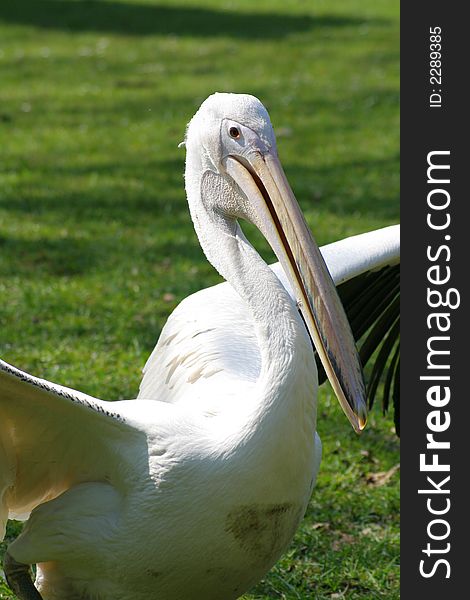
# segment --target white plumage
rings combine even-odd
[[[33,377],[0,360],[0,526],[11,516],[29,517],[22,534],[9,546],[4,567],[10,583],[22,600],[94,599],[99,600],[198,600],[237,598],[265,574],[289,544],[307,506],[320,464],[321,448],[316,429],[317,374],[310,339],[295,302],[242,235],[235,217],[246,217],[258,225],[282,260],[285,246],[297,279],[274,267],[292,294],[289,283],[307,292],[308,306],[301,306],[309,328],[312,314],[322,323],[329,318],[311,299],[310,258],[301,254],[312,241],[294,235],[281,221],[286,237],[279,241],[261,203],[269,186],[256,178],[260,155],[275,175],[271,194],[282,188],[277,163],[268,163],[275,154],[275,140],[266,110],[254,97],[219,94],[208,99],[188,127],[186,184],[191,212],[198,236],[209,259],[229,282],[198,293],[183,301],[170,317],[145,368],[138,400],[109,402]],[[397,229],[389,229],[346,240],[323,249],[337,280],[398,260]],[[361,426],[363,398],[349,395],[348,390],[358,390],[357,371],[339,357],[339,364],[344,366],[336,386],[346,390],[342,404],[355,425]],[[38,564],[37,593],[28,578],[27,565]],[[337,333],[349,349],[348,331]],[[332,316],[338,309],[334,299],[331,304]],[[336,358],[336,348],[324,352]],[[306,281],[298,283],[307,269]]]

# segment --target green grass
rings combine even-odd
[[[320,244],[398,221],[398,2],[390,0],[289,0],[173,1],[1,0],[0,13],[0,356],[28,371],[104,398],[135,398],[142,367],[169,313],[183,297],[220,279],[203,257],[190,223],[182,182],[184,151],[177,148],[187,122],[204,98],[214,91],[251,92],[267,105],[277,132],[280,155],[293,189]],[[386,472],[398,462],[398,444],[392,432],[392,421],[374,410],[367,432],[357,438],[326,387],[321,394],[318,428],[324,444],[324,459],[309,510],[288,553],[246,599],[398,599],[399,505],[398,474],[379,486],[370,473]],[[269,258],[266,244],[254,235],[260,251]],[[0,582],[0,598],[13,598]],[[19,530],[16,524],[10,525],[7,540]]]

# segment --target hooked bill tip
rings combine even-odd
[[[367,422],[367,412],[362,410],[356,415],[357,421],[355,429],[357,433],[363,433],[361,432],[365,429]]]

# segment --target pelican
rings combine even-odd
[[[316,430],[318,377],[312,342],[342,407],[355,430],[360,432],[366,424],[366,397],[360,361],[348,321],[321,254],[306,225],[278,159],[274,134],[266,108],[250,95],[213,94],[202,105],[187,127],[185,184],[191,216],[205,256],[228,282],[186,298],[170,317],[145,368],[137,400],[108,402],[30,375],[0,360],[0,540],[8,518],[28,519],[21,534],[8,546],[3,567],[9,585],[20,600],[199,600],[228,600],[238,598],[264,575],[287,548],[306,509],[315,482],[321,458],[321,445]],[[396,230],[360,236],[324,250],[337,283],[397,262]],[[268,267],[243,235],[237,219],[246,219],[258,227],[273,249],[282,266]],[[34,585],[31,578],[30,565],[38,565]]]

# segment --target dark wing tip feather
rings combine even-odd
[[[338,286],[337,289],[349,320],[354,337],[356,341],[363,366],[366,370],[368,405],[372,406],[381,387],[380,383],[384,381],[382,403],[383,412],[387,412],[392,398],[394,410],[394,418],[397,436],[400,430],[399,389],[400,345],[400,264],[387,266],[379,270],[362,274]],[[326,380],[326,374],[316,354],[320,384]]]

